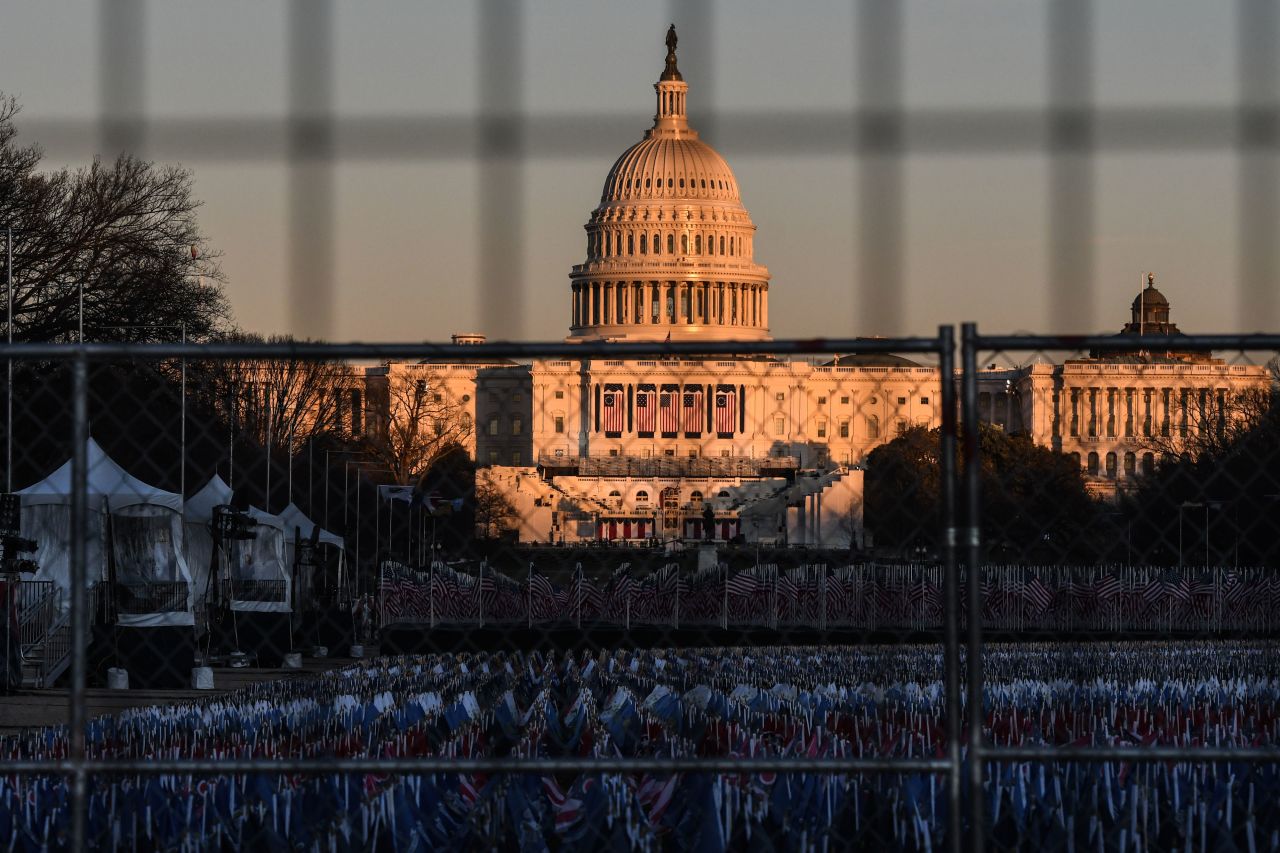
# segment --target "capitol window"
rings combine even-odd
[[[719,241],[719,251],[722,256],[725,252],[725,240],[724,236],[720,236]]]
[[[563,415],[558,415],[554,417],[554,431],[561,434],[565,432],[565,420]]]
[[[641,255],[647,254],[647,235],[641,233],[639,246]]]
[[[674,254],[675,250],[674,245],[674,234],[669,233],[667,236],[667,254]]]
[[[681,189],[685,188],[685,180],[683,177],[679,179],[679,186]]]
[[[826,405],[827,401],[827,396],[818,396],[818,405]]]
[[[827,425],[825,421],[819,421],[817,424],[817,437],[821,438],[825,438],[827,434]]]
[[[880,436],[880,425],[878,416],[872,415],[866,418],[867,436],[870,439],[878,439]]]
[[[845,404],[845,405],[849,404],[850,400],[851,399],[847,396],[842,396],[840,399],[841,404]]]
[[[785,435],[785,418],[781,417],[775,418],[775,435]]]
[[[661,243],[660,236],[657,232],[652,235],[652,244],[653,254],[657,255],[661,254]]]
[[[514,436],[518,436],[522,434],[523,425],[521,417],[514,417],[512,420],[512,429],[511,434]]]
[[[488,427],[488,434],[491,436],[497,436],[499,431],[499,420],[496,416],[489,418]]]
[[[774,395],[777,402],[784,402],[786,398],[785,393],[779,392]]]
[[[688,233],[681,233],[681,253],[687,255],[689,251]]]
[[[647,504],[649,497],[648,491],[640,490],[635,494],[635,503],[638,505],[643,504]]]
[[[555,399],[564,399],[564,391],[561,389],[555,391],[554,394]]]
[[[850,424],[848,420],[842,420],[839,424],[839,438],[849,438],[850,432]]]

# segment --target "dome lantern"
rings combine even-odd
[[[654,132],[678,135],[682,132],[688,133],[688,125],[686,111],[686,100],[688,87],[678,69],[676,55],[677,37],[673,23],[668,31],[666,39],[667,51],[665,68],[659,80],[654,86],[657,97],[657,111],[655,117]]]

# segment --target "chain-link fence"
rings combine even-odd
[[[3,525],[7,624],[0,822],[16,847],[775,848],[1276,848],[1280,842],[1275,653],[1278,584],[1274,337],[993,337],[966,328],[957,371],[949,326],[932,338],[630,345],[123,345],[97,323],[70,345],[12,344]],[[1025,153],[1049,156],[1049,315],[1060,328],[1088,326],[1095,297],[1096,159],[1107,152],[1227,151],[1237,156],[1238,317],[1249,327],[1276,323],[1276,7],[1237,2],[1238,102],[1216,108],[1098,107],[1094,86],[1095,5],[1064,0],[1046,4],[1048,99],[1043,109],[923,110],[904,106],[904,11],[895,3],[856,2],[857,108],[782,116],[708,108],[700,126],[755,153],[843,155],[856,161],[859,322],[879,332],[904,329],[906,161],[918,155]],[[288,12],[289,111],[282,119],[161,119],[145,109],[147,3],[134,1],[101,6],[101,121],[35,123],[36,135],[57,150],[95,136],[105,148],[246,164],[277,158],[287,166],[292,330],[322,336],[335,327],[336,168],[345,161],[478,162],[482,326],[495,337],[519,337],[525,312],[523,200],[529,163],[594,149],[613,116],[538,116],[525,109],[521,40],[529,6],[494,0],[478,7],[480,105],[473,116],[338,116],[334,107],[335,7],[296,0]],[[722,8],[700,1],[675,7],[705,85]]]
[[[70,684],[69,725],[11,736],[12,797],[31,794],[48,827],[11,812],[19,838],[80,832],[95,846],[143,836],[200,843],[357,843],[501,844],[533,835],[564,844],[750,843],[749,833],[785,846],[1075,843],[1215,843],[1240,835],[1266,847],[1274,830],[1274,661],[1276,460],[1273,337],[1147,337],[1121,355],[1118,338],[983,337],[967,326],[957,372],[948,328],[935,339],[825,341],[823,356],[810,343],[571,346],[582,375],[629,358],[657,360],[644,377],[688,374],[736,349],[790,353],[772,369],[830,369],[833,391],[811,378],[804,396],[857,407],[902,392],[937,401],[926,418],[898,424],[847,465],[835,440],[814,457],[644,457],[636,405],[612,424],[603,386],[591,435],[606,451],[564,471],[567,457],[531,453],[526,482],[491,485],[496,466],[462,465],[447,478],[403,488],[381,465],[337,465],[333,454],[370,455],[392,427],[371,403],[364,444],[332,416],[278,444],[276,418],[291,415],[299,385],[279,381],[265,402],[260,376],[300,376],[298,365],[361,358],[420,364],[556,365],[565,353],[537,345],[441,347],[15,345],[15,490],[7,531],[27,539],[8,640],[27,687]],[[123,676],[144,706],[177,688],[247,685],[234,692],[88,719]],[[716,404],[685,412],[686,380],[653,425],[703,430]],[[654,511],[636,495],[658,482],[688,490]],[[573,506],[580,526],[560,534],[537,519]],[[607,453],[612,425],[635,453]],[[438,385],[417,373],[413,393],[430,399]],[[555,405],[555,384],[546,384],[531,410]],[[837,501],[848,479],[859,483],[854,506]],[[302,817],[320,803],[327,813],[319,825]],[[772,411],[751,425],[772,430]]]

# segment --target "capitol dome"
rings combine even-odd
[[[574,266],[570,275],[572,291],[571,341],[598,340],[637,341],[670,340],[768,340],[768,269],[753,262],[755,226],[741,203],[737,181],[726,161],[689,126],[686,113],[687,85],[677,68],[675,27],[668,31],[666,66],[655,88],[658,102],[653,127],[616,160],[605,181],[600,201],[587,224],[587,261]]]
[[[687,136],[648,136],[628,149],[613,166],[606,180],[601,203],[638,199],[676,199],[739,200],[736,180],[726,161],[709,145],[697,138],[696,133],[689,131]]]

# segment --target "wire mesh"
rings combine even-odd
[[[1267,678],[1275,629],[1274,460],[1235,387],[1271,388],[1275,338],[1144,339],[1150,352],[1247,352],[1211,367],[1213,388],[1174,370],[1166,381],[1125,385],[1113,374],[1046,391],[1024,352],[1061,367],[1114,339],[965,336],[961,405],[956,403],[949,329],[937,339],[636,347],[501,344],[467,354],[448,347],[15,345],[15,488],[38,481],[70,457],[63,502],[42,523],[59,526],[68,584],[56,593],[21,586],[18,636],[47,638],[8,670],[70,684],[67,729],[8,741],[6,768],[38,778],[10,786],[77,848],[118,842],[113,816],[153,809],[156,827],[205,845],[321,844],[321,838],[484,846],[547,835],[567,846],[743,846],[748,825],[779,847],[1018,845],[1275,846],[1274,687]],[[1237,2],[1240,104],[1224,108],[1099,108],[1093,81],[1094,4],[1049,3],[1049,103],[1044,110],[906,110],[902,103],[904,13],[896,3],[858,2],[858,109],[790,115],[714,112],[703,126],[743,141],[744,151],[843,153],[857,160],[861,303],[875,329],[902,329],[904,161],[918,154],[1047,152],[1053,322],[1082,328],[1093,314],[1096,157],[1107,151],[1231,150],[1239,156],[1239,317],[1246,326],[1276,322],[1276,10],[1269,2]],[[294,0],[288,10],[289,110],[284,120],[158,120],[144,108],[146,3],[103,4],[100,135],[105,150],[180,150],[240,162],[278,156],[289,163],[290,323],[297,333],[323,336],[334,326],[335,165],[364,158],[463,159],[481,162],[482,323],[497,338],[521,337],[524,166],[592,147],[611,116],[537,117],[524,110],[520,46],[526,5],[492,0],[481,5],[481,106],[474,117],[336,117],[333,106],[334,5]],[[634,375],[579,402],[610,455],[570,466],[553,441],[535,458],[531,432],[556,433],[556,405],[515,404],[509,384],[491,413],[477,391],[467,443],[473,461],[554,472],[548,481],[630,482],[512,509],[491,498],[473,470],[403,493],[396,460],[361,441],[395,405],[397,377],[355,382],[321,365],[350,358],[465,359],[621,360]],[[703,361],[821,353],[936,355],[917,377],[887,388],[878,376],[853,394],[847,419],[805,417],[813,440],[756,457],[645,457],[642,434],[718,434],[717,409],[746,405]],[[88,721],[89,691],[108,660],[147,660],[129,675],[186,684],[193,666],[245,649],[281,665],[297,648],[335,653],[378,644],[394,657],[244,690],[233,701],[272,706],[211,747],[201,728],[175,711]],[[826,524],[847,541],[800,550],[741,527],[740,482],[778,479],[794,490],[803,469],[866,466],[865,519],[827,515],[811,503],[782,510],[784,535]],[[139,514],[99,500],[92,482],[112,459],[151,491]],[[1010,460],[1025,433],[1054,455],[1029,483]],[[225,471],[228,494],[189,524],[182,513],[200,488]],[[718,6],[702,1],[680,11],[697,19],[702,58],[712,55]],[[425,410],[413,377],[406,398],[420,419],[461,426],[461,409]],[[317,804],[371,821],[363,827],[309,820]],[[179,495],[178,525],[165,547],[161,492]],[[716,544],[711,562],[697,548],[635,547],[664,539]],[[202,528],[211,540],[193,561],[176,543]],[[584,730],[619,754],[573,754]],[[637,391],[658,410],[651,430],[638,429]],[[523,529],[534,512],[551,520],[535,544]],[[776,399],[764,399],[758,432],[772,432]],[[311,695],[350,697],[342,706],[306,705]],[[735,697],[735,670],[759,682]],[[635,484],[671,480],[678,495]],[[1187,685],[1213,677],[1218,693]],[[897,414],[910,400],[928,414]],[[71,122],[62,139],[89,135]]]

